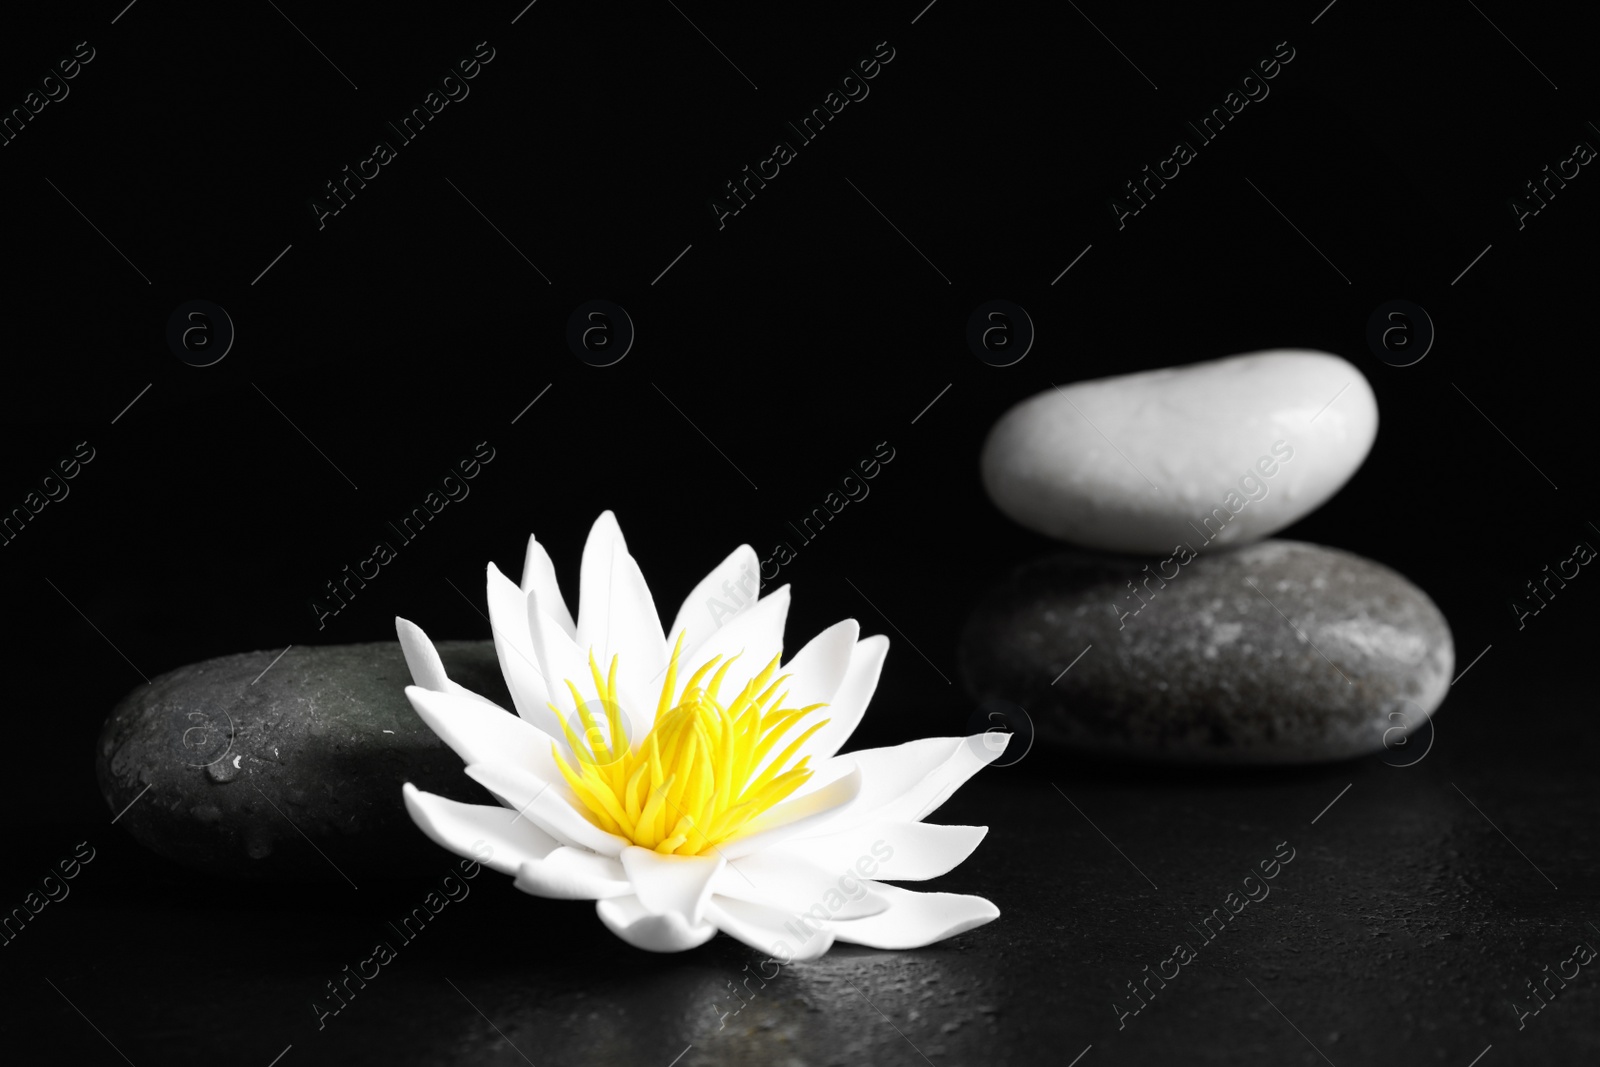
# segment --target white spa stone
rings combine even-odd
[[[1005,413],[991,430],[981,457],[982,478],[989,496],[1006,516],[1039,533],[1089,548],[1126,553],[1169,553],[1181,542],[1195,550],[1247,544],[1269,536],[1317,508],[1343,486],[1369,454],[1379,419],[1372,389],[1358,368],[1336,355],[1310,350],[1271,350],[1178,367],[1074,383],[1030,397]]]

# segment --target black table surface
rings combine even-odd
[[[589,904],[531,899],[487,869],[408,944],[389,931],[433,887],[429,881],[269,887],[208,880],[151,857],[106,821],[34,827],[7,844],[12,872],[43,871],[85,839],[97,851],[62,901],[48,905],[3,951],[6,1047],[48,1048],[54,1063],[239,1063],[460,1064],[1014,1064],[1046,1062],[1086,1064],[1472,1064],[1600,1062],[1600,974],[1586,965],[1540,1007],[1524,983],[1572,968],[1576,944],[1600,945],[1594,894],[1600,863],[1588,833],[1600,794],[1589,760],[1597,737],[1589,683],[1574,670],[1544,678],[1537,700],[1526,689],[1535,663],[1580,663],[1590,633],[1551,633],[1531,660],[1497,647],[1461,678],[1442,707],[1428,752],[1307,768],[1203,772],[1093,766],[1036,747],[1011,767],[985,769],[932,819],[989,825],[991,834],[968,862],[930,887],[987,895],[1002,911],[994,923],[919,951],[885,952],[840,944],[819,960],[781,967],[725,936],[682,955],[654,955],[631,949],[603,929]],[[1263,898],[1248,904],[1210,941],[1197,929],[1259,863],[1293,850]],[[370,955],[380,939],[397,953],[335,1016],[325,985]],[[1163,970],[1179,942],[1196,953],[1174,978],[1141,986],[1142,1011],[1127,986]]]

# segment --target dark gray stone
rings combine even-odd
[[[962,639],[960,669],[974,699],[1012,701],[1027,710],[1040,739],[1086,753],[1192,764],[1282,764],[1336,760],[1389,749],[1401,760],[1407,733],[1417,732],[1412,749],[1432,735],[1428,718],[1445,696],[1455,661],[1449,624],[1425,592],[1380,564],[1337,549],[1284,540],[1271,540],[1233,551],[1205,553],[1187,562],[1087,553],[1064,553],[1024,565],[984,600],[971,616]]]
[[[173,670],[132,691],[112,712],[97,742],[96,774],[104,797],[118,824],[151,850],[201,872],[234,877],[334,881],[435,874],[442,852],[415,827],[404,808],[400,786],[408,780],[423,789],[462,799],[484,799],[463,774],[463,763],[416,715],[403,693],[411,678],[397,641],[339,646],[293,647],[274,664],[275,651],[223,656]],[[510,708],[510,702],[491,641],[446,642],[436,645],[450,678]]]

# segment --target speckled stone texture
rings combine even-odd
[[[462,761],[416,716],[403,692],[411,679],[398,642],[292,648],[274,664],[275,651],[225,656],[177,668],[130,692],[111,713],[97,741],[96,773],[102,794],[119,824],[149,849],[198,871],[234,877],[334,881],[372,871],[395,876],[429,874],[449,857],[415,828],[404,808],[400,786],[408,780],[427,790],[470,800],[475,789],[462,772]],[[446,642],[436,645],[451,679],[510,707],[492,641]]]
[[[1450,627],[1430,598],[1398,573],[1345,551],[1300,542],[1272,540],[1232,551],[1205,552],[1184,563],[1090,553],[1065,553],[1021,567],[975,609],[962,637],[960,669],[973,698],[1009,700],[1027,709],[1041,740],[1089,754],[1195,764],[1288,764],[1344,759],[1395,747],[1405,735],[1416,731],[1444,698],[1455,662]]]

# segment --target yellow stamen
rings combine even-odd
[[[565,681],[577,708],[581,738],[553,703],[575,761],[576,768],[553,746],[558,768],[580,803],[583,816],[600,828],[663,854],[702,855],[738,836],[750,822],[792,794],[812,776],[807,757],[795,758],[804,743],[828,722],[823,719],[794,734],[791,729],[824,704],[795,708],[783,706],[787,675],[775,677],[780,657],[776,656],[724,706],[717,694],[736,657],[713,656],[678,687],[679,665],[686,634],[680,633],[668,663],[652,729],[634,744],[625,736],[616,686],[617,656],[613,656],[604,677],[591,651],[588,664],[592,684],[606,717],[603,728],[576,684]]]

